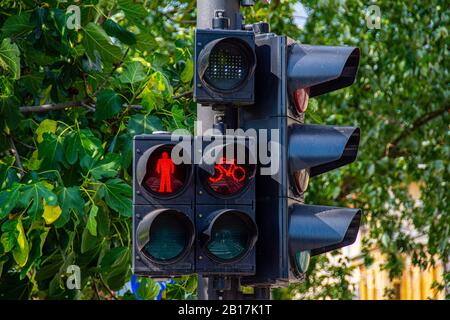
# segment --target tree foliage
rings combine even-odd
[[[131,258],[131,137],[136,134],[180,128],[192,129],[195,118],[195,105],[191,98],[193,71],[192,51],[196,1],[151,0],[23,1],[3,0],[0,10],[0,293],[7,298],[110,298],[129,281]],[[410,255],[422,268],[439,261],[447,261],[450,224],[448,201],[448,60],[447,56],[448,18],[445,2],[436,0],[424,5],[412,2],[390,1],[381,4],[381,29],[368,29],[365,18],[366,4],[358,0],[336,1],[302,1],[308,9],[309,18],[306,27],[300,31],[293,19],[294,0],[275,0],[269,6],[260,4],[244,10],[247,22],[269,21],[273,31],[310,44],[357,46],[361,48],[361,66],[356,84],[347,89],[311,100],[306,118],[309,123],[359,125],[362,131],[361,151],[356,163],[312,180],[306,198],[306,202],[333,205],[356,205],[364,210],[366,262],[370,263],[369,247],[378,245],[388,257],[386,267],[392,277],[400,276],[403,255]],[[312,297],[329,298],[351,298],[348,276],[350,268],[328,264],[328,257],[319,257],[304,282],[278,294],[287,297],[312,291]],[[189,298],[196,287],[196,279],[185,277],[168,286],[166,298]],[[81,290],[70,290],[66,288],[67,267],[75,264],[81,268]],[[158,294],[154,282],[140,279],[142,297],[152,298]],[[414,200],[408,190],[412,182],[420,187],[420,203]],[[412,234],[427,235],[427,244],[416,241]],[[319,288],[325,278],[336,279],[336,283]]]
[[[381,12],[380,29],[370,29],[366,19],[370,14],[369,5],[362,1],[301,1],[308,11],[308,22],[296,39],[309,44],[356,46],[361,49],[360,67],[356,83],[349,88],[311,100],[305,122],[334,125],[355,125],[361,128],[360,150],[357,161],[353,164],[313,179],[305,196],[306,202],[331,205],[354,206],[363,209],[363,228],[367,230],[363,240],[363,250],[366,265],[371,265],[370,249],[379,247],[387,258],[383,267],[388,271],[391,278],[401,277],[406,256],[411,257],[413,263],[424,269],[438,262],[449,264],[450,212],[448,195],[449,149],[448,122],[449,100],[448,79],[449,62],[447,52],[449,18],[444,1],[432,1],[425,4],[411,1],[389,1],[377,2]],[[309,294],[314,291],[313,297],[328,298],[352,298],[349,294],[348,278],[341,277],[345,272],[329,262],[328,257],[319,257],[304,283],[290,287],[290,294]],[[323,286],[324,274],[337,280],[339,290],[333,292],[328,285]],[[435,284],[438,289],[448,288],[450,276],[447,269],[443,282]],[[420,198],[416,199],[410,189],[412,185],[419,186]],[[256,7],[256,14],[265,9]],[[419,240],[419,236],[425,236],[425,241]]]
[[[140,2],[129,0],[107,1],[3,1],[0,18],[0,150],[0,222],[1,226],[0,263],[0,292],[11,298],[95,298],[97,294],[110,297],[110,291],[120,290],[131,277],[131,143],[133,135],[177,128],[191,128],[195,117],[195,105],[189,96],[193,74],[191,22],[184,26],[171,20],[194,20],[194,3],[181,1],[175,9],[169,1]],[[67,269],[72,264],[81,268],[81,290],[68,290],[64,281],[68,278]],[[10,292],[9,287],[22,288]]]

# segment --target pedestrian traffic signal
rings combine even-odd
[[[254,247],[258,234],[255,219],[255,182],[256,160],[254,152],[256,146],[255,140],[248,137],[224,136],[206,136],[197,138],[201,139],[203,154],[197,172],[198,179],[196,204],[197,254],[197,272],[205,275],[218,274],[222,275],[231,274],[236,275],[251,274],[255,273],[255,251]]]
[[[150,155],[148,159],[144,178],[143,179],[143,188],[151,194],[161,197],[167,197],[176,195],[180,191],[182,190],[191,174],[191,165],[182,163],[175,165],[170,156],[174,146],[165,144],[157,147]]]
[[[257,263],[256,275],[242,278],[241,283],[256,286],[285,286],[292,280],[299,279],[306,270],[310,256],[328,252],[355,242],[361,218],[361,210],[344,208],[304,205],[304,192],[307,188],[310,178],[350,163],[356,159],[360,134],[359,128],[304,124],[304,118],[310,97],[315,97],[351,85],[355,79],[359,61],[359,49],[346,47],[315,46],[299,44],[288,38],[272,34],[256,37],[255,51],[258,63],[255,73],[255,104],[239,110],[240,125],[245,129],[269,129],[269,140],[279,144],[278,152],[272,152],[270,166],[275,161],[279,163],[278,173],[271,175],[256,174],[256,218],[259,234],[256,259]]]
[[[194,198],[195,194],[194,179],[194,167],[190,161],[192,156],[192,138],[188,136],[180,137],[182,141],[189,142],[181,145],[179,140],[172,141],[172,136],[168,134],[134,136],[133,190],[133,270],[135,274],[143,276],[170,276],[180,274],[192,274],[195,270],[195,260],[194,247],[195,235]],[[189,161],[181,161],[188,158]]]
[[[215,274],[255,274],[255,243],[257,239],[257,227],[255,221],[255,193],[256,149],[255,140],[248,137],[230,136],[208,136],[202,137],[178,136],[167,134],[134,136],[133,242],[134,248],[133,270],[136,275],[159,277],[196,273],[208,275]],[[199,154],[195,155],[193,151],[194,146]],[[196,158],[200,159],[200,163],[195,163]]]
[[[254,72],[256,65],[256,61],[254,49],[254,33],[248,31],[215,29],[217,30],[205,30],[197,29],[195,35],[195,66],[196,74],[194,80],[194,100],[201,104],[214,106],[223,105],[242,105],[254,103]]]

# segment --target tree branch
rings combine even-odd
[[[64,109],[69,108],[83,107],[91,111],[95,111],[94,107],[90,105],[91,100],[89,99],[78,101],[72,101],[60,103],[52,104],[48,104],[37,106],[22,106],[18,109],[23,113],[42,112],[46,112],[54,110],[60,110]],[[189,91],[173,96],[173,99],[176,100],[184,97],[188,97],[192,96],[193,92]],[[144,108],[140,105],[127,105],[125,106],[133,109],[140,110]]]
[[[12,137],[14,141],[15,142],[16,142],[31,150],[36,150],[36,147],[28,144],[15,138],[16,137]]]
[[[122,66],[127,55],[130,49],[131,48],[127,48],[122,57],[120,61],[116,64],[114,66],[110,72],[104,80],[97,88],[93,94],[93,97],[95,97],[106,85],[110,79],[114,74],[117,69]]]
[[[445,113],[445,112],[449,112],[449,107],[444,107],[444,108],[433,111],[425,115],[420,117],[414,121],[412,125],[399,134],[392,142],[388,144],[385,150],[385,155],[388,156],[396,149],[400,141],[404,139],[413,133],[421,127],[426,124],[430,121]]]
[[[103,81],[97,88],[90,98],[87,98],[80,101],[73,101],[51,104],[47,104],[39,106],[23,106],[19,108],[22,113],[39,112],[45,112],[53,110],[59,110],[69,108],[80,107],[84,107],[92,110],[92,107],[89,106],[89,102],[104,88],[117,69],[122,66],[127,55],[130,49],[131,48],[127,48],[120,61],[116,64],[114,66],[110,72]],[[85,86],[86,93],[87,95],[86,79],[83,74],[83,78]]]
[[[91,276],[92,283],[94,291],[96,295],[97,300],[101,300],[98,289],[96,282],[95,276],[93,277]]]
[[[59,110],[68,108],[83,107],[85,107],[83,105],[88,102],[87,98],[86,100],[78,101],[73,101],[58,103],[52,104],[48,104],[37,106],[23,106],[18,109],[23,113],[38,112],[45,112],[55,110]]]
[[[103,280],[102,276],[99,273],[99,279],[104,288],[105,288],[112,297],[114,300],[118,300],[118,299],[114,293],[106,284]]]
[[[185,97],[191,97],[193,93],[193,91],[189,91],[182,93],[178,95],[173,96],[172,98],[175,100]]]
[[[15,145],[14,140],[12,134],[6,134],[7,137],[9,141],[9,143],[11,147],[11,151],[15,157],[16,162],[18,169],[19,167],[22,172],[21,174],[22,176],[25,172],[25,170],[21,161],[20,156]]]
[[[142,110],[143,108],[143,106],[141,105],[126,105],[127,108],[138,110]]]

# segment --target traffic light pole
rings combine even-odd
[[[226,17],[229,18],[229,29],[240,29],[241,25],[240,2],[239,0],[197,0],[197,28],[202,29],[211,29],[213,18],[217,10],[223,10]],[[197,132],[199,135],[204,133],[205,131],[214,127],[214,119],[218,117],[219,111],[213,110],[212,106],[203,106],[199,104],[197,106],[197,121],[201,121],[202,125],[202,132]],[[229,128],[233,128],[236,122],[237,112],[232,108],[227,108],[230,109],[225,112],[224,120],[227,124]]]
[[[202,29],[211,29],[213,19],[216,10],[223,10],[225,14],[230,20],[229,29],[236,29],[236,19],[239,14],[240,5],[239,0],[197,0],[197,28]],[[203,106],[199,104],[197,106],[197,121],[202,123],[201,128],[202,132],[197,132],[198,135],[202,135],[206,131],[215,127],[215,122],[220,115],[219,111],[213,110],[212,106]],[[209,279],[198,274],[198,299],[213,300],[218,299],[218,293],[214,286],[214,279]],[[230,118],[226,115],[224,115],[225,118]]]
[[[206,278],[200,275],[198,277],[198,299],[217,300],[217,299],[230,300],[235,300],[270,299],[270,288],[255,288],[254,294],[250,295],[243,295],[240,291],[240,281],[239,277],[212,277]],[[229,19],[228,30],[241,29],[243,21],[240,11],[240,0],[197,0],[197,29],[212,29],[213,20],[218,10],[222,11],[224,16]],[[227,128],[234,129],[238,128],[237,113],[237,108],[224,108],[224,110],[213,109],[211,106],[204,106],[197,104],[197,121],[201,121],[201,132],[196,132],[196,134],[201,135],[207,130],[214,128],[222,131]]]

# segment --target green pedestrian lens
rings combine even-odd
[[[173,260],[183,253],[188,245],[190,236],[188,229],[180,218],[173,214],[161,214],[155,218],[150,229],[149,241],[145,248],[146,253],[156,260],[163,262]]]

